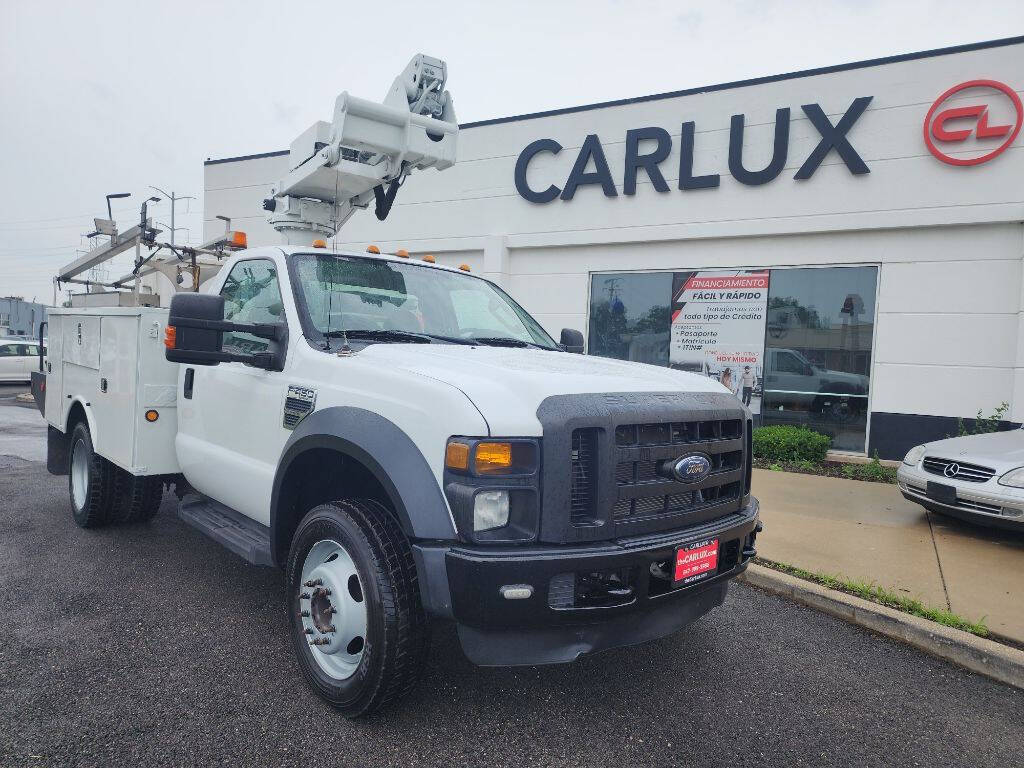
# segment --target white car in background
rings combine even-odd
[[[0,382],[29,382],[31,378],[31,371],[38,370],[40,349],[38,342],[27,339],[8,339],[0,339]]]
[[[906,455],[898,471],[898,485],[904,497],[920,504],[930,511],[996,527],[1024,530],[1024,427],[1014,430],[946,439],[914,447]]]

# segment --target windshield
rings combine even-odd
[[[556,350],[556,345],[540,325],[499,288],[482,279],[429,266],[328,253],[294,255],[294,272],[306,334],[326,348],[340,346],[341,330],[350,334],[349,341],[411,341],[492,344],[498,346],[534,346]]]

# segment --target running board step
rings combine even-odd
[[[234,510],[211,499],[197,494],[186,494],[179,503],[178,514],[180,519],[254,565],[270,567],[274,565],[271,554],[270,533],[268,528]]]

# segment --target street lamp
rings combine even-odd
[[[169,193],[160,188],[150,185],[150,188],[155,190],[163,195],[170,200],[171,206],[170,242],[173,246],[176,228],[175,223],[175,214],[176,202],[180,200],[197,199],[193,196],[176,196],[173,191]]]

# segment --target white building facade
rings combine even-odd
[[[563,327],[583,330],[590,353],[674,366],[672,326],[683,284],[694,274],[768,273],[765,327],[752,384],[764,423],[798,423],[829,433],[837,449],[896,458],[914,444],[956,433],[957,422],[1009,403],[1004,420],[1024,422],[1024,137],[1020,136],[1024,82],[1024,37],[658,95],[462,125],[455,167],[415,174],[402,186],[388,220],[379,223],[371,211],[356,213],[332,244],[339,249],[407,249],[414,258],[430,253],[442,264],[465,264],[503,286],[557,338]],[[219,214],[247,232],[250,245],[278,242],[260,203],[287,170],[287,152],[205,162],[205,236],[223,229]]]

